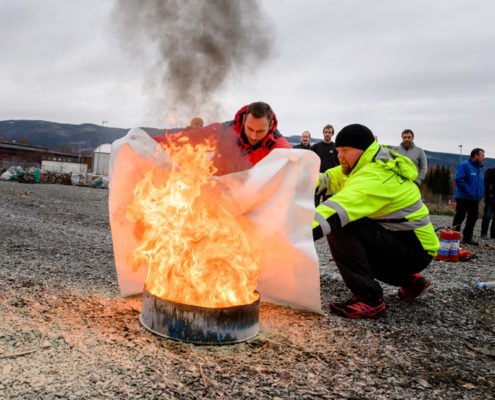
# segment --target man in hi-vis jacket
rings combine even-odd
[[[364,125],[355,124],[344,127],[337,135],[336,144],[340,165],[321,173],[318,182],[318,192],[333,195],[317,207],[313,227],[313,235],[315,240],[327,235],[333,257],[346,285],[354,295],[346,302],[329,304],[331,312],[347,318],[368,318],[377,316],[385,310],[383,291],[378,281],[399,287],[398,295],[404,301],[413,301],[431,284],[419,273],[428,266],[439,248],[439,242],[429,217],[429,211],[422,201],[418,186],[414,183],[419,173],[411,160],[384,146],[378,144],[372,132]]]

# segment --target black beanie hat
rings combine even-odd
[[[351,147],[363,150],[365,150],[374,142],[375,138],[373,134],[370,129],[363,125],[357,124],[353,124],[345,127],[338,133],[335,142],[336,147]]]

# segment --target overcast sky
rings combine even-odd
[[[273,50],[269,58],[227,82],[223,89],[213,95],[223,108],[217,114],[220,121],[231,119],[239,107],[255,100],[263,100],[271,104],[279,118],[279,130],[286,135],[298,134],[308,129],[314,137],[321,138],[323,125],[330,123],[338,130],[350,123],[366,124],[385,144],[399,144],[401,130],[409,128],[415,132],[417,145],[428,150],[458,153],[462,143],[464,155],[474,147],[484,147],[488,157],[495,157],[495,7],[495,1],[457,0],[416,1],[386,0],[264,0],[261,7],[273,27]],[[17,119],[36,119],[77,124],[92,123],[125,128],[137,126],[168,127],[171,123],[148,108],[153,95],[145,82],[147,60],[123,50],[112,21],[114,2],[109,0],[32,0],[0,0],[0,120]],[[176,121],[179,126],[189,121]]]

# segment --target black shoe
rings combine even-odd
[[[343,303],[330,303],[330,311],[335,314],[347,318],[357,319],[368,318],[375,318],[385,310],[385,304],[382,296],[374,301],[366,300],[357,296],[353,296],[351,299]]]
[[[470,245],[475,246],[479,246],[479,242],[477,242],[471,239],[467,240],[463,239],[461,242],[461,243]]]

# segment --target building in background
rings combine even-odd
[[[92,170],[94,174],[108,176],[109,172],[110,157],[111,151],[111,144],[106,143],[99,146],[93,151],[93,159]]]
[[[85,164],[91,168],[93,156],[89,155],[73,154],[50,149],[42,147],[16,143],[14,142],[0,142],[0,170],[6,169],[12,166],[20,166],[24,168],[32,167],[41,168],[43,161],[48,161],[60,163],[68,163]]]

